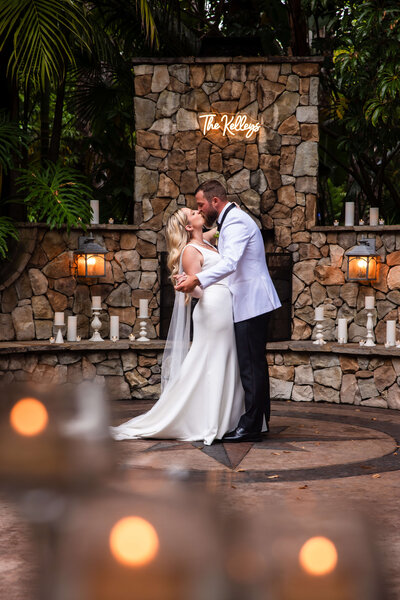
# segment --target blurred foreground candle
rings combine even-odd
[[[396,344],[396,320],[388,320],[387,322],[386,335],[386,345],[389,346],[395,346]]]
[[[67,323],[67,341],[76,341],[77,335],[77,316],[68,316]]]
[[[139,318],[146,319],[148,318],[148,299],[140,299],[139,301],[140,309],[139,314]]]
[[[369,221],[369,225],[372,226],[378,226],[379,214],[379,208],[377,207],[370,207]]]
[[[119,316],[117,315],[112,315],[110,318],[110,339],[116,338],[118,341],[119,337]]]
[[[320,306],[315,308],[315,319],[316,321],[325,319],[324,318],[324,307],[322,306]]]
[[[345,226],[353,226],[354,224],[354,206],[355,208],[354,202],[346,202],[345,205]]]
[[[93,296],[92,299],[92,309],[95,310],[101,310],[101,296]]]
[[[91,218],[91,224],[99,224],[99,201],[97,200],[91,200],[90,203],[90,207],[92,208],[93,214]]]
[[[366,296],[365,299],[365,308],[368,310],[372,310],[374,309],[375,301],[375,297],[373,296]]]
[[[339,341],[341,341],[341,343],[347,343],[348,339],[347,323],[347,319],[345,318],[339,318],[338,321],[338,332],[337,336]]]
[[[64,324],[64,313],[62,312],[55,312],[55,314],[54,325],[59,326],[63,326]]]

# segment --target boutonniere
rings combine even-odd
[[[217,231],[216,231],[213,237],[218,240],[218,239],[220,235],[221,234]]]

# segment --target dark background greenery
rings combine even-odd
[[[367,216],[369,205],[379,206],[388,223],[400,223],[400,191],[398,181],[400,166],[400,8],[397,0],[340,1],[316,0],[97,0],[90,2],[63,0],[3,0],[0,9],[0,89],[4,92],[0,96],[0,254],[7,236],[7,226],[13,234],[11,219],[21,220],[41,218],[54,225],[63,219],[71,225],[77,210],[90,198],[100,198],[103,221],[113,216],[116,222],[131,222],[133,213],[135,128],[133,105],[133,58],[139,56],[239,55],[323,55],[322,83],[319,221],[328,224],[342,215],[345,200],[356,201],[358,216]],[[58,195],[66,168],[78,187],[63,190],[74,211],[52,212],[49,194]],[[36,204],[32,209],[20,182],[30,176]],[[44,209],[38,210],[42,196]]]

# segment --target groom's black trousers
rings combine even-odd
[[[266,358],[267,329],[269,318],[269,312],[244,321],[234,323],[239,366],[241,379],[245,394],[245,413],[241,416],[238,426],[249,432],[260,432],[262,427],[264,413],[268,424],[270,413],[270,398],[268,368]]]

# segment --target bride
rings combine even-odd
[[[190,350],[190,297],[177,292],[162,365],[162,392],[158,401],[148,412],[111,429],[112,435],[117,440],[144,438],[173,439],[185,441],[203,441],[207,446],[235,427],[244,409],[244,394],[239,371],[233,321],[231,292],[223,280],[202,290],[198,286],[191,295],[199,299],[193,312],[193,340]],[[185,207],[172,214],[166,225],[166,237],[168,253],[168,265],[172,278],[181,271],[193,275],[215,265],[221,258],[210,242],[214,232],[203,233],[204,218],[198,210],[191,210]]]

